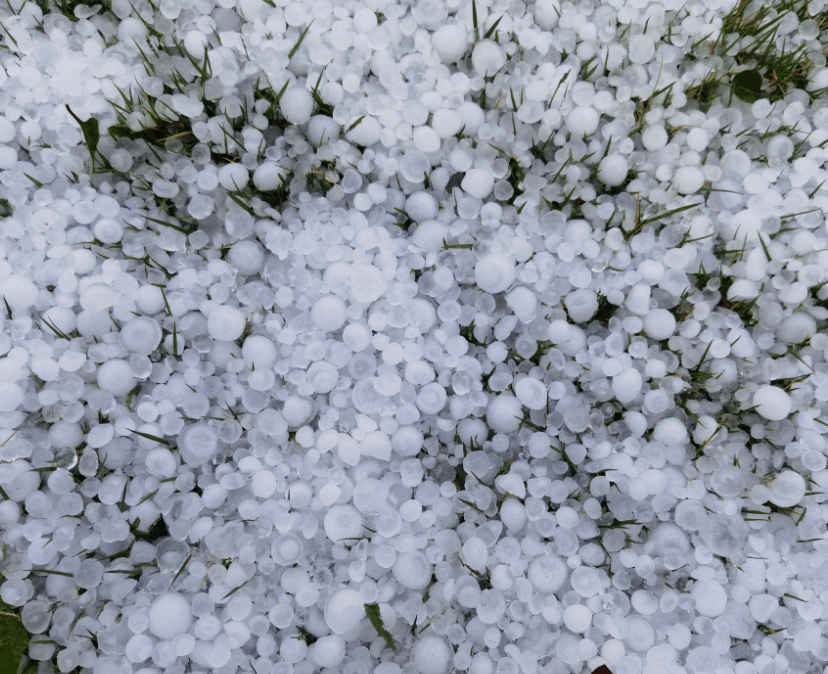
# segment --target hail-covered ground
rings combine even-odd
[[[9,0],[0,11],[0,312],[0,599],[31,635],[24,666],[33,674],[579,674],[605,664],[616,674],[820,674],[828,661],[828,570],[826,435],[828,428],[828,232],[826,12],[823,0],[768,5],[758,1],[430,0],[407,1],[117,0],[94,6]]]

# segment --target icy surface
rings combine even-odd
[[[31,635],[24,671],[39,674],[582,674],[605,664],[616,674],[816,674],[828,665],[827,493],[828,481],[828,230],[827,13],[823,3],[441,0],[360,3],[241,0],[118,0],[94,6],[10,1],[0,12],[0,595]]]

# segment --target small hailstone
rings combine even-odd
[[[592,290],[587,288],[583,288],[570,292],[565,298],[564,303],[571,319],[576,323],[586,322],[592,318],[598,309],[598,301],[596,293]]]
[[[686,195],[695,194],[704,184],[705,180],[704,175],[701,170],[694,166],[678,168],[673,177],[673,183],[678,193]]]
[[[449,229],[448,225],[437,220],[427,220],[418,225],[411,237],[412,242],[418,246],[423,253],[436,252],[441,250],[449,233]]]
[[[641,65],[649,63],[655,52],[655,46],[654,41],[651,35],[643,34],[630,37],[629,44],[629,57],[632,63]]]
[[[642,383],[641,374],[634,368],[629,368],[614,376],[612,382],[612,390],[619,402],[626,403],[632,402],[640,391]]]
[[[310,143],[316,147],[326,144],[331,144],[338,140],[341,132],[341,127],[332,118],[322,115],[316,115],[310,118],[307,128],[307,136]]]
[[[676,327],[676,320],[673,314],[669,311],[665,309],[653,309],[643,316],[643,329],[646,334],[653,339],[660,341],[665,340],[672,336]]]
[[[490,195],[494,187],[494,177],[489,171],[478,168],[473,168],[466,172],[461,182],[461,189],[477,199],[484,199]]]
[[[111,393],[115,396],[124,396],[136,385],[136,379],[132,375],[131,369],[128,361],[119,359],[114,359],[106,362],[101,365],[98,370],[97,377],[98,386],[103,390]]]
[[[368,115],[361,115],[350,118],[345,125],[345,129],[351,129],[344,134],[348,140],[358,145],[369,147],[379,142],[381,136],[382,128],[381,124],[375,117]],[[422,180],[422,174],[419,179]]]
[[[782,389],[775,386],[766,385],[758,388],[753,395],[753,406],[756,407],[756,412],[767,419],[774,421],[778,421],[787,417],[792,408],[792,402],[790,396]]]
[[[331,295],[320,297],[316,302],[311,310],[311,319],[318,329],[324,332],[334,332],[340,329],[346,321],[346,307],[344,302],[338,297]]]
[[[621,154],[613,154],[601,159],[597,176],[600,181],[609,187],[616,187],[621,185],[626,179],[628,173],[629,167],[627,160]]]
[[[694,599],[697,612],[701,615],[711,618],[718,617],[724,613],[728,597],[727,593],[718,581],[711,579],[709,580],[697,580],[693,586],[692,595]]]
[[[342,637],[336,634],[319,637],[313,647],[313,657],[319,667],[328,668],[334,668],[340,665],[345,656],[346,650],[346,644]]]
[[[506,394],[500,394],[492,399],[488,406],[487,414],[487,418],[490,428],[497,433],[510,433],[518,430],[520,426],[523,415],[520,401],[512,395]]]
[[[804,496],[807,490],[807,486],[804,479],[799,473],[789,470],[785,470],[778,474],[770,481],[766,485],[769,491],[768,500],[778,506],[788,508],[796,506]]]
[[[411,666],[417,674],[448,674],[452,660],[452,650],[444,640],[434,635],[430,634],[419,639],[411,649]]]
[[[192,616],[190,604],[181,594],[168,592],[158,596],[151,605],[148,614],[150,631],[159,638],[168,639],[187,632],[192,622]]]
[[[684,443],[688,437],[688,432],[684,425],[678,418],[673,417],[669,417],[659,421],[656,425],[653,431],[653,438],[657,441],[665,445],[679,445]]]
[[[492,254],[480,259],[475,266],[475,277],[478,287],[488,293],[493,294],[505,291],[509,288],[516,278],[516,271],[513,261],[503,255]]]
[[[26,310],[35,304],[37,297],[38,290],[36,285],[29,279],[24,276],[13,274],[6,277],[0,284],[0,294],[11,307],[13,312],[21,312]]]
[[[534,3],[533,10],[533,14],[536,24],[543,30],[548,31],[552,30],[557,25],[561,15],[561,8],[558,0],[538,0]]]
[[[128,350],[134,353],[150,354],[156,349],[160,343],[162,335],[162,329],[155,320],[149,317],[143,316],[139,316],[122,325],[120,335],[122,345]]]
[[[10,412],[16,410],[18,406],[22,403],[24,395],[23,389],[17,384],[13,382],[0,382],[0,412]]]
[[[291,124],[296,125],[300,125],[308,122],[312,115],[314,102],[311,94],[305,87],[299,86],[289,87],[283,94],[279,104],[281,112],[285,119]]]
[[[586,135],[591,135],[596,131],[599,121],[599,114],[593,107],[576,107],[567,115],[566,122],[567,129],[575,139],[581,139]]]
[[[506,57],[504,50],[495,42],[491,40],[482,40],[476,44],[472,53],[472,66],[475,73],[481,77],[496,75],[501,68],[505,65]]]
[[[245,326],[245,320],[244,316],[240,310],[236,308],[228,306],[218,306],[211,312],[207,322],[207,326],[208,332],[211,338],[218,341],[234,341],[239,338],[243,334]]]
[[[247,169],[240,163],[232,163],[224,165],[220,168],[218,174],[219,184],[226,190],[235,192],[243,189],[247,186],[249,179],[249,174]]]
[[[462,58],[468,47],[468,36],[463,27],[457,24],[442,25],[437,31],[432,34],[432,46],[437,54],[444,63],[456,63]]]
[[[273,191],[278,189],[283,185],[289,174],[289,171],[283,168],[274,162],[265,162],[258,167],[254,172],[253,179],[253,184],[258,190],[265,191]]]
[[[365,615],[364,603],[360,594],[355,590],[348,588],[344,588],[336,591],[330,595],[324,611],[325,622],[330,630],[335,634],[339,635],[347,633],[356,627]]]

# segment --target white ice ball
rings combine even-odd
[[[151,605],[148,614],[150,631],[156,636],[167,640],[188,631],[192,622],[192,616],[190,604],[182,595],[176,593],[168,592],[158,596]]]
[[[243,335],[245,324],[245,319],[243,313],[237,308],[222,305],[213,309],[208,318],[207,326],[208,332],[211,338],[218,341],[234,341]]]

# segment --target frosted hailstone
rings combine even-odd
[[[319,330],[325,332],[334,332],[340,329],[344,324],[346,320],[346,306],[342,299],[333,295],[328,295],[322,297],[316,301],[311,311],[311,319]]]
[[[221,167],[218,172],[218,178],[220,186],[228,191],[235,192],[241,190],[248,185],[249,177],[249,173],[246,167],[240,163],[230,163]]]
[[[205,424],[198,423],[185,428],[178,438],[178,446],[181,457],[189,466],[195,467],[211,460],[218,450],[218,435],[215,429]]]
[[[551,594],[557,592],[567,580],[569,570],[565,562],[558,556],[548,554],[533,558],[529,565],[527,572],[527,577],[536,591],[542,594]]]
[[[813,317],[803,312],[797,312],[784,319],[777,327],[776,334],[778,339],[789,344],[800,344],[804,342],[814,335],[817,330],[816,322]]]
[[[643,328],[646,334],[653,339],[660,341],[667,339],[673,335],[676,325],[676,320],[673,314],[669,311],[665,309],[653,309],[643,316]]]
[[[218,341],[226,341],[231,342],[236,340],[243,334],[246,321],[243,313],[238,309],[233,307],[221,305],[213,309],[208,318],[207,325],[208,332],[211,338]]]
[[[367,478],[357,483],[354,487],[352,499],[357,509],[366,514],[380,514],[387,506],[387,501],[389,494],[389,489],[387,485],[379,480],[371,478]]]
[[[491,254],[480,259],[475,266],[475,279],[478,287],[488,293],[493,294],[505,291],[509,288],[516,278],[516,272],[514,263],[511,259],[499,254]]]
[[[609,187],[615,187],[619,186],[626,180],[629,169],[629,165],[625,157],[616,153],[603,158],[600,163],[597,175],[598,179],[604,184]]]
[[[448,225],[437,220],[431,219],[420,223],[417,228],[411,236],[411,241],[420,248],[423,253],[435,252],[441,250],[448,235],[449,231]]]
[[[548,390],[546,384],[530,375],[519,380],[514,386],[515,395],[519,402],[525,407],[532,410],[541,410],[546,408],[548,401]]]
[[[494,187],[494,177],[489,171],[478,168],[473,168],[466,172],[461,182],[461,187],[463,191],[478,199],[484,199],[490,195]]]
[[[22,403],[24,395],[23,389],[17,384],[13,382],[0,382],[0,412],[13,412]]]
[[[325,608],[324,615],[325,622],[334,634],[341,635],[351,631],[357,626],[365,615],[364,602],[361,595],[355,589],[344,588],[336,591],[331,594]]]
[[[346,650],[346,645],[344,639],[336,634],[319,637],[313,647],[313,658],[320,667],[327,668],[334,668],[340,665],[345,656]]]
[[[567,115],[566,122],[567,129],[572,135],[574,139],[581,139],[586,135],[590,135],[596,132],[599,121],[599,114],[594,108],[581,106],[575,108]]]
[[[358,145],[365,147],[372,146],[380,140],[382,129],[380,122],[374,117],[367,115],[352,116],[346,124],[345,128],[350,130],[345,135],[346,139]],[[357,124],[360,117],[364,118]]]
[[[640,34],[630,38],[628,51],[631,62],[640,65],[647,64],[653,58],[655,51],[655,47],[654,42],[651,36],[646,34]]]
[[[619,402],[624,403],[632,402],[639,393],[642,385],[642,379],[641,375],[637,369],[630,367],[613,377],[612,384],[612,389],[615,396]]]
[[[351,504],[339,504],[331,507],[324,516],[323,527],[328,538],[335,543],[341,542],[350,543],[354,542],[345,539],[357,539],[364,535],[362,514]]]
[[[132,376],[132,372],[128,361],[119,359],[113,359],[102,364],[99,368],[97,374],[97,382],[100,389],[110,392],[115,396],[125,396],[128,392],[134,388],[137,380]]]
[[[21,312],[26,310],[35,304],[37,298],[38,290],[34,283],[29,279],[20,275],[12,274],[5,278],[0,285],[0,294],[11,307],[13,312]],[[19,313],[13,317],[19,317]]]
[[[287,89],[282,96],[279,104],[281,112],[285,119],[291,124],[296,125],[300,125],[308,122],[311,117],[313,110],[313,99],[311,94],[305,87],[299,86],[292,86]]]
[[[155,599],[150,607],[148,615],[149,621],[149,629],[155,636],[167,640],[188,631],[192,622],[192,617],[190,604],[183,596],[175,593],[168,592],[160,595]]]
[[[790,508],[797,505],[805,495],[806,491],[806,484],[804,478],[794,471],[786,470],[781,472],[771,480],[767,480],[765,486],[769,489],[769,494],[768,498],[771,502],[780,507]]]
[[[530,323],[537,317],[538,301],[536,293],[532,290],[524,286],[519,286],[508,293],[506,300],[507,304],[521,321],[525,323]]]
[[[385,292],[387,288],[387,283],[381,270],[374,266],[369,264],[352,264],[350,267],[350,287],[353,298],[359,302],[372,303],[378,300]]]
[[[434,635],[429,634],[419,639],[411,651],[411,664],[416,674],[448,674],[453,656],[452,650],[444,640]]]
[[[705,180],[704,175],[701,170],[695,166],[678,168],[673,177],[673,184],[679,194],[689,195],[698,192],[704,184]]]
[[[754,394],[752,401],[757,413],[769,420],[774,421],[785,419],[791,411],[792,407],[792,402],[789,395],[782,388],[766,385],[758,388]]]
[[[433,571],[433,567],[427,560],[424,554],[419,549],[411,552],[399,553],[392,568],[393,575],[400,584],[407,588],[415,590],[422,589],[428,586],[432,576]]]
[[[472,53],[472,66],[475,73],[480,77],[496,75],[501,68],[505,65],[506,59],[506,55],[504,51],[498,44],[491,40],[482,40],[476,44]]]
[[[507,434],[518,430],[523,416],[520,400],[509,394],[502,394],[492,398],[488,405],[487,414],[487,420],[491,429],[497,433],[502,433]]]
[[[332,118],[322,115],[314,115],[309,121],[306,131],[308,140],[315,148],[325,144],[331,144],[338,140],[341,132],[341,126],[335,122]]]
[[[442,25],[432,36],[432,46],[437,54],[444,63],[455,63],[461,59],[465,53],[468,47],[468,37],[464,28],[458,24]]]
[[[592,290],[586,288],[582,288],[568,293],[564,301],[568,313],[570,317],[575,323],[579,323],[588,321],[594,316],[598,309],[598,301],[596,293]]]
[[[704,616],[712,618],[718,617],[724,613],[727,600],[727,593],[718,581],[712,579],[708,580],[697,580],[694,585],[692,592],[692,596],[695,601],[696,611]]]
[[[546,31],[552,30],[558,23],[561,13],[561,8],[558,0],[538,0],[534,3],[533,12],[535,23],[541,28]]]
[[[122,325],[120,334],[121,344],[128,350],[134,353],[149,354],[153,352],[158,346],[162,337],[162,332],[161,328],[155,320],[149,317],[143,316],[139,316]]]
[[[276,563],[282,566],[289,567],[296,563],[304,554],[304,546],[301,539],[297,536],[289,533],[278,537],[271,545],[271,556]]]
[[[684,444],[688,437],[688,433],[684,424],[678,418],[670,417],[661,420],[657,423],[653,432],[653,439],[667,446]]]
[[[283,168],[274,162],[265,162],[258,167],[254,172],[253,179],[253,184],[258,190],[265,191],[274,191],[278,189],[283,185],[289,174],[288,170]]]

